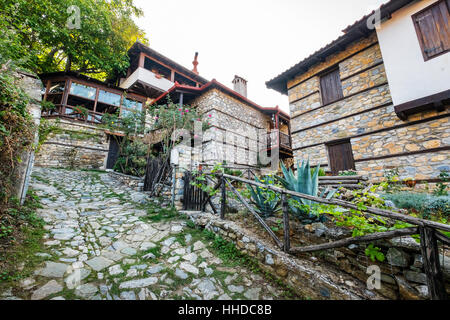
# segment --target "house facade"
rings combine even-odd
[[[169,96],[173,102],[186,104],[196,109],[209,124],[209,128],[199,138],[200,142],[193,148],[186,148],[192,153],[191,162],[185,167],[197,169],[199,165],[213,165],[219,162],[225,162],[229,165],[237,167],[266,167],[271,166],[270,160],[276,157],[280,160],[292,159],[292,150],[290,138],[290,117],[279,108],[264,108],[250,100],[246,97],[247,91],[247,81],[237,75],[233,81],[234,89],[229,88],[214,79],[201,87],[198,88],[176,85],[154,102],[159,104]]]
[[[300,160],[309,158],[314,165],[318,164],[334,174],[352,169],[377,181],[383,177],[385,170],[397,168],[401,178],[411,178],[422,182],[435,180],[442,171],[450,171],[450,127],[448,118],[450,103],[450,45],[449,0],[402,1],[389,1],[379,9],[380,24],[374,28],[370,24],[377,12],[364,17],[345,29],[342,36],[267,83],[269,87],[289,96],[294,158]]]

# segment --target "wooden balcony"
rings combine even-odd
[[[267,134],[267,145],[270,149],[274,149],[278,147],[280,151],[280,156],[284,156],[291,157],[293,156],[292,145],[292,141],[290,135],[283,133],[278,130],[272,130],[272,132]]]
[[[101,124],[104,113],[96,112],[88,110],[85,114],[76,111],[76,107],[67,105],[55,105],[55,108],[51,110],[42,113],[42,117],[47,118],[65,118],[69,120],[74,120],[86,123],[93,124]]]

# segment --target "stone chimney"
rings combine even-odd
[[[194,67],[193,68],[192,72],[196,73],[198,75],[199,73],[197,69],[198,63],[199,65],[198,58],[198,52],[195,53],[194,61],[192,62]]]
[[[238,92],[240,94],[245,97],[247,97],[247,80],[246,80],[243,78],[236,75],[233,81],[232,82],[234,86],[234,91]]]

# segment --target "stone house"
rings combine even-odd
[[[54,122],[58,118],[60,130],[51,134],[40,150],[35,163],[40,166],[89,168],[94,169],[112,169],[118,157],[118,141],[120,133],[110,132],[99,126],[105,113],[118,113],[122,115],[145,108],[150,103],[162,102],[169,92],[176,103],[192,105],[199,108],[204,115],[210,115],[211,128],[204,135],[203,149],[197,152],[195,163],[210,164],[225,160],[229,163],[248,166],[257,166],[258,152],[267,148],[270,155],[274,154],[274,150],[280,150],[281,158],[292,157],[290,136],[289,117],[277,108],[263,108],[247,98],[247,81],[237,76],[234,81],[235,90],[230,89],[215,81],[209,81],[199,75],[197,68],[198,62],[196,53],[192,71],[137,41],[128,52],[130,66],[126,72],[107,81],[101,81],[72,72],[58,72],[39,75],[45,86],[42,95],[44,100],[53,102],[55,109],[45,111],[41,116]],[[79,111],[79,106],[83,107],[84,113]]]
[[[399,168],[400,178],[412,178],[419,182],[434,181],[442,170],[450,171],[450,126],[448,117],[450,102],[450,47],[449,0],[390,1],[345,29],[340,37],[265,84],[269,87],[289,97],[294,159],[299,160],[310,158],[313,164],[319,164],[334,174],[344,170],[353,169],[376,180],[380,179],[386,169]]]
[[[275,159],[274,155],[281,160],[292,158],[290,135],[290,118],[278,106],[274,108],[264,108],[247,98],[247,81],[236,75],[233,81],[234,90],[225,86],[214,79],[199,88],[177,84],[167,92],[153,102],[157,103],[163,101],[169,96],[173,102],[188,105],[195,108],[211,126],[198,139],[202,141],[192,149],[187,148],[192,154],[191,163],[187,166],[193,168],[202,165],[212,165],[218,162],[223,162],[236,167],[268,167],[270,159]],[[260,158],[266,157],[265,162]]]

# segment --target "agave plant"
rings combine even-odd
[[[288,171],[281,161],[281,166],[284,178],[276,176],[277,179],[286,189],[300,193],[317,197],[325,197],[328,199],[332,198],[336,192],[336,190],[331,190],[325,189],[320,195],[318,194],[319,188],[318,188],[320,165],[319,164],[315,170],[311,170],[309,161],[302,161],[302,165],[300,167],[300,162],[297,162],[297,178],[290,168]],[[289,203],[289,207],[294,214],[302,220],[307,219],[312,220],[316,220],[317,216],[309,214],[309,209],[314,202],[313,201],[298,197],[293,197]]]
[[[252,199],[253,204],[256,206],[256,210],[263,218],[267,218],[271,216],[279,210],[278,206],[280,199],[280,195],[274,191],[260,187],[253,188],[252,186],[246,185],[249,191]],[[266,175],[263,179],[259,180],[256,176],[255,181],[266,185],[270,185],[274,184],[274,179]]]

